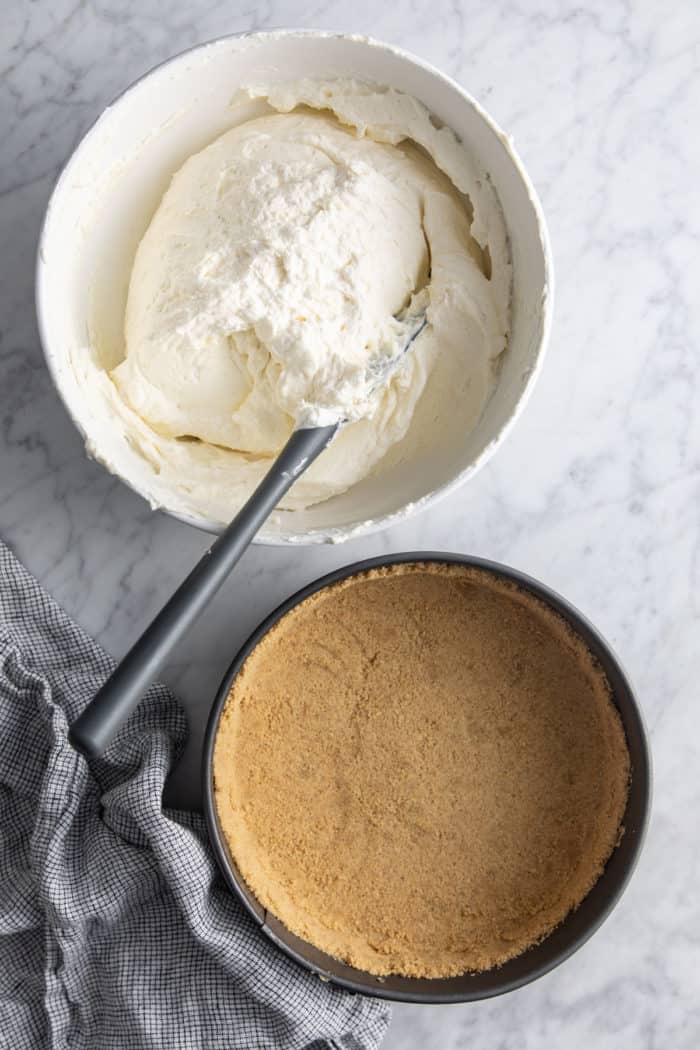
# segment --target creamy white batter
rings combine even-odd
[[[125,325],[126,358],[110,375],[100,378],[100,393],[121,418],[130,443],[173,487],[189,511],[226,521],[255,486],[295,426],[346,418],[352,420],[283,501],[282,507],[302,508],[344,491],[375,469],[389,448],[405,436],[417,403],[439,357],[466,428],[473,425],[495,382],[497,360],[507,343],[511,278],[505,226],[495,193],[449,130],[437,128],[420,102],[394,91],[348,81],[299,83],[274,93],[257,90],[279,112],[236,126],[186,162],[173,179],[138,248],[131,277]],[[429,324],[386,387],[370,395],[366,377],[370,360],[399,353],[407,334],[393,318],[402,308],[427,302]]]

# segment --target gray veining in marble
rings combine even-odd
[[[335,566],[376,553],[406,549],[460,550],[503,560],[540,577],[578,605],[614,643],[639,691],[652,736],[656,776],[655,805],[647,848],[628,893],[600,933],[564,966],[530,987],[495,1001],[455,1008],[397,1007],[386,1050],[456,1050],[463,1047],[508,1050],[683,1050],[700,1045],[700,832],[700,706],[696,699],[700,670],[700,265],[700,13],[694,0],[627,2],[437,0],[380,4],[357,0],[170,3],[153,0],[12,0],[3,6],[0,187],[0,533],[68,611],[116,655],[121,654],[207,544],[207,537],[156,513],[90,460],[51,387],[39,346],[33,307],[34,252],[43,209],[60,166],[101,108],[134,78],[173,52],[225,32],[285,25],[348,29],[395,41],[448,71],[482,101],[514,138],[540,193],[550,225],[557,270],[556,318],[548,362],[529,408],[505,447],[480,475],[434,510],[383,534],[320,550],[253,548],[166,674],[188,707],[193,744],[170,790],[174,802],[196,801],[200,731],[213,690],[231,654],[260,617],[298,586]]]

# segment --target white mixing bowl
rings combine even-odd
[[[260,112],[261,103],[231,107],[235,89],[251,83],[276,84],[294,79],[352,77],[388,85],[419,98],[437,119],[450,126],[490,177],[500,199],[510,239],[513,265],[512,329],[498,384],[477,426],[456,441],[420,420],[429,399],[420,401],[410,430],[372,475],[343,494],[303,511],[277,512],[259,538],[270,543],[338,541],[386,526],[428,505],[472,475],[495,451],[524,405],[541,364],[551,322],[552,268],[545,223],[536,194],[511,144],[483,109],[454,81],[408,53],[368,39],[332,33],[290,30],[232,36],[196,47],[168,61],[141,78],[105,110],[77,147],[56,185],[47,210],[37,260],[37,314],[47,362],[57,388],[89,451],[144,496],[143,482],[135,483],[144,464],[125,436],[112,441],[106,454],[101,424],[68,362],[71,354],[86,353],[91,341],[105,370],[123,358],[123,320],[131,266],[136,248],[173,173],[185,160],[231,126]],[[218,532],[220,525],[200,517],[175,514],[194,526]],[[430,444],[416,442],[414,433],[431,431]],[[98,325],[100,340],[90,339]]]

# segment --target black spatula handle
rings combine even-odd
[[[253,495],[180,586],[70,728],[69,737],[76,749],[89,756],[98,755],[104,751],[161,669],[176,646],[224,582],[264,522],[285,493],[328,444],[338,429],[337,425],[296,430],[291,437]]]

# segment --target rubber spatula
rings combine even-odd
[[[340,420],[329,425],[295,430],[254,493],[168,601],[70,728],[69,738],[76,749],[88,756],[102,754],[147,689],[157,676],[176,646],[222,585],[280,499],[328,445],[345,421]],[[400,353],[373,361],[367,372],[367,390],[371,393],[387,382],[427,322],[425,312],[410,313],[408,309],[395,318],[404,326],[405,342]]]

